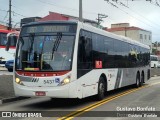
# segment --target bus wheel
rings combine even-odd
[[[104,98],[105,94],[105,82],[103,77],[100,77],[98,85],[98,92],[97,97],[96,95],[97,100],[102,100]]]
[[[136,82],[135,86],[136,88],[140,87],[140,76],[137,72]]]
[[[12,68],[8,68],[9,73],[10,72],[13,72],[13,69]]]

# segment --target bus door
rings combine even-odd
[[[81,30],[79,40],[78,47],[78,51],[77,66],[77,79],[80,79],[83,93],[84,94],[83,97],[87,96],[87,94],[92,94],[88,92],[90,91],[88,90],[86,90],[90,88],[86,86],[88,86],[92,84],[92,80],[90,80],[88,79],[86,74],[92,70],[93,63],[92,60],[92,44],[91,33],[86,31]]]

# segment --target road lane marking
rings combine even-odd
[[[145,85],[141,87],[137,88],[134,88],[132,89],[118,94],[110,97],[108,97],[105,99],[101,101],[97,102],[85,107],[80,109],[65,116],[57,119],[58,120],[70,120],[77,116],[78,116],[86,112],[91,110],[104,104],[116,99],[126,95],[128,94],[139,90],[145,88],[155,85],[160,84],[160,82],[156,83],[154,83],[149,85]]]
[[[140,89],[138,88],[133,88],[133,89],[120,93],[114,96],[108,97],[105,99],[101,101],[97,102],[85,107],[78,110],[69,114],[68,115],[58,119],[56,120],[62,120],[74,115],[78,113],[86,110],[94,106],[104,102],[107,100],[109,100],[115,97],[119,97],[117,96],[122,95],[126,93],[131,92],[134,90]]]

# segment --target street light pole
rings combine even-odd
[[[83,22],[82,11],[83,13],[82,6],[82,0],[79,0],[79,21],[82,22]]]
[[[127,28],[125,26],[125,37],[127,37]]]

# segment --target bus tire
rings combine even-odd
[[[102,100],[105,96],[105,90],[106,86],[105,88],[105,82],[103,77],[100,77],[98,85],[98,94],[96,96],[97,101],[98,100]]]
[[[136,82],[135,86],[136,88],[140,87],[140,76],[138,72],[136,78]]]
[[[13,72],[13,69],[12,68],[8,68],[9,73],[10,72]]]

